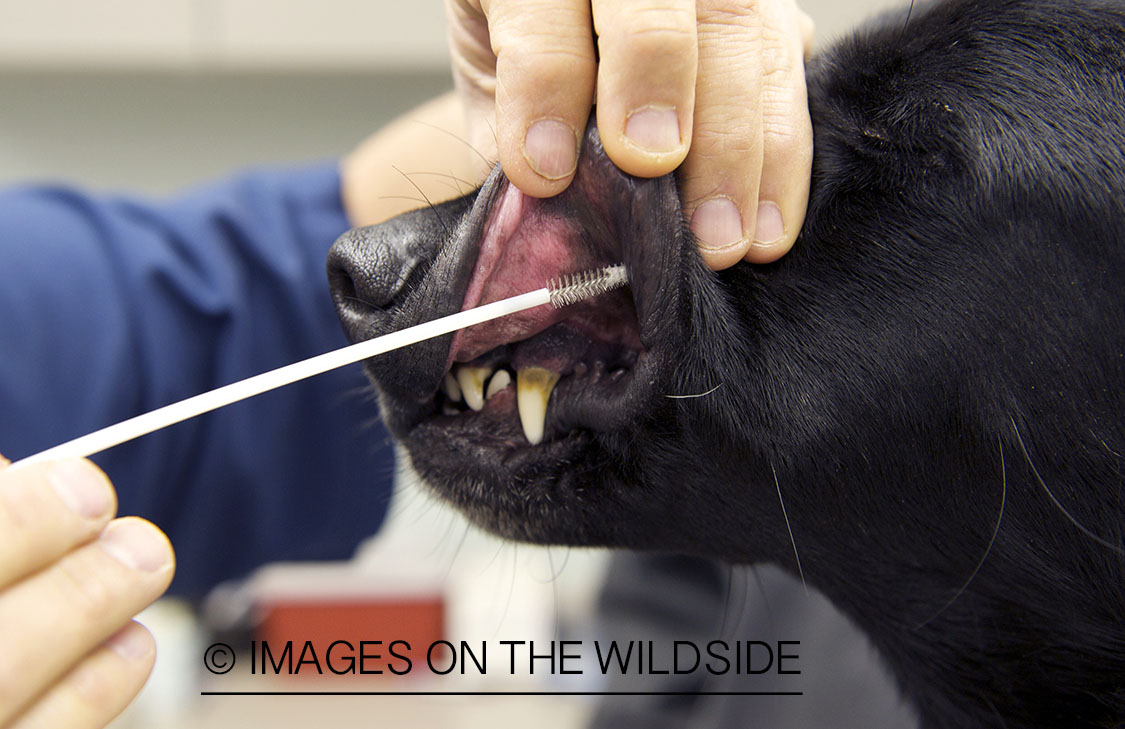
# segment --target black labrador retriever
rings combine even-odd
[[[781,564],[820,589],[869,634],[928,727],[1125,727],[1125,275],[1125,4],[1108,0],[949,0],[892,17],[846,40],[808,64],[809,99],[816,137],[809,215],[794,250],[775,264],[708,272],[683,221],[674,178],[638,179],[621,174],[605,157],[594,129],[587,131],[576,178],[564,195],[542,201],[520,195],[498,171],[473,195],[341,237],[328,260],[334,298],[349,337],[359,340],[540,286],[558,274],[624,261],[630,287],[556,312],[544,307],[366,362],[387,424],[429,486],[479,524],[515,540],[658,550]]]

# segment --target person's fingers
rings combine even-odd
[[[694,0],[671,0],[655,5],[647,0],[592,0],[594,26],[598,39],[599,61],[597,81],[597,123],[603,145],[609,158],[625,172],[642,177],[651,177],[670,173],[685,159],[692,136],[692,115],[694,110],[698,46]]]
[[[685,208],[704,259],[711,268],[722,269],[742,260],[768,261],[776,258],[790,248],[802,224],[807,201],[812,145],[805,94],[802,55],[812,28],[791,0],[760,0],[746,4],[730,0],[702,0],[698,8],[700,51],[694,134],[691,151],[680,171]]]
[[[754,263],[769,263],[787,253],[796,239],[804,219],[808,200],[813,148],[812,128],[808,108],[803,59],[812,34],[811,20],[796,8],[792,0],[764,0],[761,5],[763,28],[763,84],[761,100],[762,115],[763,161],[753,239],[744,259]]]
[[[681,189],[687,215],[705,261],[711,267],[717,269],[729,266],[744,257],[753,229],[762,162],[761,109],[762,28],[758,1],[730,0],[700,0],[697,8],[699,41],[699,66],[693,134],[690,153],[680,171]]]
[[[593,101],[596,65],[588,0],[537,1],[485,0],[482,6],[488,19],[489,37],[496,59],[496,103],[498,152],[505,174],[524,193],[538,197],[552,196],[565,189],[575,172],[580,144]]]
[[[62,726],[71,729],[94,729],[104,726],[121,712],[142,688],[153,667],[156,651],[154,640],[147,628],[131,620],[104,644],[96,649],[63,677],[9,725],[7,729],[55,729]]]
[[[110,522],[96,540],[73,551],[51,565],[23,579],[0,594],[0,721],[1,725],[158,596],[167,588],[174,570],[174,558],[166,536],[150,523],[130,516]]]
[[[88,460],[73,460],[47,464],[0,469],[0,549],[0,589],[56,560],[76,546],[94,538],[116,512],[116,495],[108,479],[100,469]]]

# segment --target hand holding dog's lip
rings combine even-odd
[[[705,211],[695,226],[704,260],[714,269],[726,268],[738,261],[770,262],[788,251],[800,229],[807,202],[812,153],[812,135],[805,94],[803,58],[812,44],[812,21],[790,0],[766,0],[748,5],[727,0],[673,0],[656,7],[602,1],[568,0],[530,5],[509,0],[447,0],[455,75],[468,114],[470,142],[486,156],[500,161],[507,176],[525,195],[547,197],[559,194],[571,183],[577,168],[582,136],[597,92],[596,120],[609,158],[626,173],[640,177],[660,177],[680,168],[685,213],[690,221],[705,203],[727,201],[732,221],[716,226]]]

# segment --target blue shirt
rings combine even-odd
[[[13,460],[159,406],[346,344],[329,298],[323,263],[330,244],[348,228],[334,164],[303,169],[252,172],[163,202],[95,196],[60,187],[21,187],[0,191],[0,453]],[[306,380],[148,435],[94,457],[118,487],[120,514],[142,514],[166,531],[177,551],[178,567],[172,591],[199,597],[209,586],[271,560],[344,558],[381,525],[392,489],[393,453],[358,364]]]

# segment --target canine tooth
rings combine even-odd
[[[523,430],[529,443],[537,446],[543,439],[547,406],[552,391],[559,379],[559,375],[541,367],[529,367],[516,372],[517,406]]]
[[[442,388],[446,396],[453,402],[458,402],[462,400],[461,388],[451,372],[447,372],[444,377],[442,383]]]
[[[496,371],[489,382],[488,386],[485,393],[485,399],[489,399],[494,395],[509,386],[511,382],[511,377],[507,370],[501,369]]]
[[[472,410],[479,411],[483,408],[484,400],[483,394],[484,384],[491,373],[491,369],[486,367],[475,367],[463,366],[457,369],[456,378],[465,401]]]

